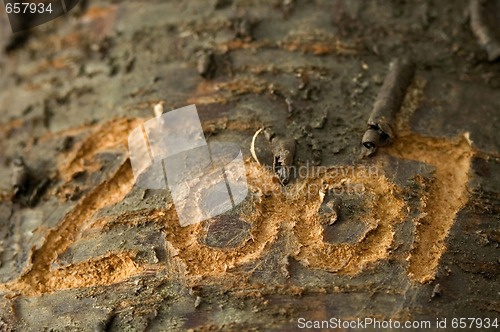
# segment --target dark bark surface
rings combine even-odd
[[[73,331],[296,330],[299,317],[308,320],[375,318],[382,320],[429,320],[434,328],[436,319],[467,317],[500,319],[500,138],[500,62],[490,62],[470,29],[468,1],[211,1],[86,1],[68,15],[13,37],[3,11],[0,16],[2,54],[0,62],[0,331]],[[142,189],[134,185],[126,141],[131,130],[154,116],[152,107],[161,101],[166,111],[196,103],[207,141],[236,142],[242,148],[249,186],[249,196],[231,212],[198,224],[180,227],[169,191]],[[393,120],[394,140],[368,157],[361,142],[369,118],[392,59],[410,57],[415,62],[415,75]],[[279,151],[292,171],[286,187],[273,174],[273,151]],[[12,162],[22,156],[26,169],[17,164],[16,187],[12,184]],[[267,128],[255,138],[258,165],[249,152],[253,136],[261,128]],[[305,172],[292,173],[301,166]]]

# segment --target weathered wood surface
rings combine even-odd
[[[435,321],[437,317],[500,317],[499,203],[500,165],[500,62],[490,63],[468,26],[468,2],[328,1],[198,1],[89,1],[68,16],[36,28],[22,38],[12,38],[4,14],[0,22],[3,52],[0,66],[0,330],[85,330],[295,330],[300,317],[311,320],[366,318]],[[165,111],[196,103],[208,141],[230,141],[241,144],[250,188],[248,198],[232,212],[201,224],[180,228],[168,191],[145,190],[134,186],[126,144],[130,130],[153,115],[153,106],[163,100]],[[394,142],[370,157],[363,157],[362,136],[391,59],[409,55],[416,63],[416,72],[400,111],[396,113]],[[277,136],[296,141],[294,166],[308,166],[309,173],[292,177],[285,190],[267,168],[258,165],[249,154],[253,134],[261,127],[270,127]],[[11,161],[22,155],[32,177],[19,194],[12,198]],[[263,134],[257,137],[257,151],[264,161],[272,148]]]

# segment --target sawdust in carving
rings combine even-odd
[[[333,185],[347,178],[327,173],[315,178],[300,179],[285,191],[274,181],[271,172],[247,161],[247,178],[254,197],[254,211],[244,219],[252,225],[251,238],[236,250],[218,250],[198,243],[198,235],[202,230],[202,224],[180,227],[173,207],[157,214],[156,220],[165,222],[166,236],[192,275],[218,275],[237,265],[259,258],[269,245],[276,240],[279,230],[293,232],[291,238],[297,249],[288,254],[306,266],[338,273],[357,274],[368,264],[387,257],[393,240],[393,224],[402,220],[404,202],[394,195],[395,187],[383,176],[361,178],[353,174],[348,176],[349,181],[363,183],[366,189],[374,194],[374,200],[368,203],[367,220],[375,227],[357,244],[333,244],[325,242],[322,236],[323,230],[318,218],[318,210],[321,204],[319,193],[316,198],[305,200],[304,195],[297,191],[299,187]],[[142,268],[133,261],[133,253],[118,253],[68,266],[61,269],[51,270],[50,265],[77,237],[95,212],[106,206],[121,201],[132,187],[132,176],[130,166],[126,161],[114,175],[87,195],[64,219],[60,226],[49,234],[41,248],[33,253],[31,269],[24,274],[18,282],[8,285],[8,289],[20,291],[25,294],[37,294],[69,288],[115,283],[141,272]],[[444,241],[457,211],[466,201],[465,187],[470,159],[470,149],[464,140],[453,143],[446,140],[424,138],[403,130],[402,134],[388,152],[402,158],[415,159],[436,165],[436,179],[427,198],[428,213],[418,228],[418,238],[410,260],[410,275],[418,281],[428,280],[433,273],[444,248]],[[91,159],[100,151],[125,143],[129,131],[136,123],[123,119],[100,127],[73,151],[61,168],[61,173],[66,180],[84,167],[82,160]],[[451,164],[456,165],[458,170],[447,168]]]
[[[27,295],[33,295],[50,292],[62,289],[114,283],[125,279],[143,270],[132,261],[133,253],[118,253],[72,265],[59,269],[51,269],[52,264],[80,235],[82,230],[87,227],[94,214],[106,206],[120,202],[131,189],[133,185],[133,177],[130,164],[127,159],[109,179],[99,185],[83,198],[63,219],[58,227],[48,233],[42,246],[32,252],[30,266],[17,281],[3,285],[2,288]],[[118,119],[102,125],[95,129],[81,144],[77,145],[59,169],[63,178],[71,178],[72,174],[84,167],[82,160],[91,159],[99,152],[104,151],[110,148],[125,147],[129,131],[139,120]]]
[[[118,147],[126,148],[128,134],[135,128],[144,122],[138,119],[134,120],[123,118],[119,118],[92,128],[90,132],[84,140],[77,144],[71,152],[65,157],[59,170],[61,177],[68,182],[75,173],[84,169],[96,171],[101,165],[91,163],[97,153],[109,149],[114,149]]]
[[[446,248],[445,241],[459,211],[466,203],[468,199],[467,184],[473,150],[464,136],[452,139],[425,137],[411,132],[409,125],[409,118],[420,104],[423,95],[424,81],[418,79],[411,87],[405,99],[402,109],[402,113],[397,120],[398,136],[394,144],[387,149],[388,153],[399,158],[415,160],[435,166],[435,177],[429,185],[429,190],[423,202],[425,214],[419,221],[416,228],[417,234],[409,260],[409,275],[412,279],[422,283],[429,281],[434,278],[439,261]]]
[[[120,282],[143,271],[134,260],[135,254],[134,252],[109,253],[106,256],[88,260],[77,264],[73,264],[63,268],[50,271],[46,283],[46,288],[50,290],[66,289],[82,287],[88,287],[92,285],[108,285]]]
[[[404,202],[391,194],[395,187],[387,181],[384,176],[369,178],[352,174],[350,180],[364,183],[366,189],[375,193],[376,201],[369,203],[367,219],[374,224],[374,228],[361,242],[354,244],[331,244],[323,240],[323,229],[319,221],[318,212],[321,202],[319,191],[315,195],[306,197],[306,193],[302,189],[309,186],[320,189],[323,184],[333,185],[347,178],[336,175],[337,171],[331,171],[317,178],[305,178],[298,181],[285,191],[274,181],[270,171],[253,163],[246,163],[247,179],[252,192],[258,197],[253,208],[253,213],[243,218],[252,224],[251,239],[235,250],[222,250],[205,246],[198,242],[198,235],[202,230],[202,224],[193,225],[183,228],[179,226],[173,209],[165,216],[167,240],[178,250],[178,255],[187,266],[188,270],[192,275],[215,276],[225,272],[233,267],[259,258],[269,245],[275,241],[279,231],[287,231],[293,233],[288,236],[294,243],[288,247],[296,249],[286,253],[309,267],[340,273],[351,274],[359,273],[367,264],[387,257],[393,240],[393,224],[401,221]]]
[[[322,229],[317,217],[317,211],[321,203],[319,199],[306,200],[300,194],[295,197],[283,194],[278,190],[273,190],[272,195],[255,205],[255,213],[250,217],[253,227],[252,231],[253,239],[237,252],[224,252],[204,247],[197,242],[196,238],[201,226],[196,225],[184,230],[171,224],[168,234],[173,234],[168,238],[179,251],[179,255],[186,263],[191,273],[202,275],[220,273],[235,265],[243,263],[260,255],[266,246],[275,240],[280,225],[289,225],[280,229],[293,229],[299,249],[289,254],[304,264],[311,267],[339,273],[355,274],[359,272],[368,264],[388,256],[393,237],[393,224],[402,220],[405,203],[394,195],[396,187],[383,176],[362,179],[352,176],[350,180],[364,184],[368,190],[375,194],[374,200],[368,203],[369,214],[367,219],[375,226],[359,244],[330,244],[323,241]],[[435,179],[430,185],[428,194],[423,198],[426,214],[419,221],[415,243],[409,261],[409,274],[412,279],[422,282],[432,279],[442,254],[445,249],[445,241],[457,213],[467,200],[467,182],[472,150],[464,137],[453,140],[424,137],[413,133],[408,129],[408,119],[419,104],[425,82],[417,80],[410,88],[405,100],[401,114],[397,119],[399,136],[393,145],[386,149],[380,150],[400,158],[416,160],[430,164],[436,167]],[[271,183],[270,174],[253,164],[248,164],[250,186],[259,189],[259,181]],[[322,179],[308,179],[298,180],[296,186],[313,185]],[[331,184],[343,180],[329,174],[328,178]]]
[[[267,245],[276,239],[278,231],[278,224],[267,216],[281,204],[286,204],[283,199],[279,197],[269,200],[261,197],[259,202],[255,204],[254,211],[250,216],[244,216],[245,221],[249,222],[252,226],[251,231],[251,238],[242,246],[235,250],[220,250],[208,247],[203,245],[198,242],[198,235],[202,230],[202,224],[191,225],[183,228],[179,224],[175,212],[172,208],[165,217],[165,225],[167,238],[178,251],[178,255],[186,264],[190,273],[194,275],[216,275],[224,272],[233,267],[244,262],[256,259],[260,256]],[[257,184],[260,181],[270,184],[269,190],[275,192],[280,191],[279,185],[273,182],[273,176],[270,172],[262,171],[247,163],[247,180],[250,186]]]
[[[296,234],[302,247],[300,252],[294,257],[307,266],[328,271],[353,275],[359,273],[369,264],[384,258],[388,257],[394,234],[393,229],[394,224],[403,220],[403,212],[404,202],[393,193],[397,189],[382,175],[366,177],[356,172],[341,176],[336,172],[329,174],[325,174],[327,181],[316,179],[323,185],[333,186],[347,179],[353,183],[363,184],[365,191],[374,194],[372,200],[367,202],[366,208],[368,212],[363,217],[366,222],[372,225],[372,230],[362,239],[358,242],[353,244],[347,243],[336,244],[325,242],[323,238],[323,230],[318,215],[318,210],[321,204],[321,200],[317,200],[304,206],[304,210],[298,212],[304,216],[295,226]]]

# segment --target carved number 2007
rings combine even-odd
[[[42,14],[47,12],[52,13],[51,3],[50,3],[46,5],[43,3],[17,3],[11,4],[13,3],[7,3],[5,7],[6,11],[8,14],[12,13],[16,14],[23,13],[38,13]]]

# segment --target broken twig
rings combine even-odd
[[[400,108],[404,99],[405,93],[412,80],[414,73],[414,64],[408,59],[398,59],[390,63],[389,72],[385,79],[382,87],[378,95],[368,122],[368,129],[363,136],[362,143],[368,150],[368,155],[373,154],[379,146],[385,145],[395,137],[393,125],[394,115]]]
[[[30,177],[29,170],[24,161],[22,157],[18,157],[13,159],[11,164],[12,170],[12,185],[13,195],[16,196],[27,190],[26,186],[28,181]]]
[[[295,141],[292,139],[288,139],[284,138],[274,137],[271,142],[273,147],[273,170],[277,175],[279,180],[282,185],[286,185],[290,178],[290,167],[292,166],[295,153]]]
[[[203,51],[198,55],[197,66],[197,70],[200,75],[201,76],[206,79],[210,79],[214,76],[216,68],[215,59],[214,55],[212,51]]]
[[[498,28],[498,23],[500,19],[500,0],[494,0],[489,1],[481,0],[471,0],[470,5],[470,22],[471,28],[478,40],[480,44],[487,52],[489,61],[493,61],[500,58],[500,31]]]

